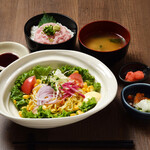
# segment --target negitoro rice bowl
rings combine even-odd
[[[30,38],[35,41],[39,43],[46,44],[57,44],[65,42],[73,37],[74,33],[69,29],[67,27],[56,21],[54,17],[49,15],[45,13],[44,13],[43,17],[41,19],[38,24],[38,25],[35,26],[35,25],[31,27],[31,34]]]
[[[28,47],[31,52],[48,49],[69,49],[67,50],[73,49],[75,48],[77,32],[77,25],[75,21],[71,18],[62,14],[56,13],[45,13],[41,14],[34,16],[27,21],[24,27],[24,30],[26,42]]]

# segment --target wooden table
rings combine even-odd
[[[44,141],[80,141],[89,140],[93,141],[98,140],[134,140],[135,146],[135,150],[150,150],[150,122],[146,121],[142,121],[131,117],[127,114],[122,105],[120,93],[124,85],[118,80],[118,71],[121,66],[127,62],[131,62],[138,61],[150,66],[150,41],[149,43],[150,35],[150,1],[148,0],[43,0],[0,0],[0,41],[14,41],[22,44],[26,46],[24,35],[24,25],[27,20],[33,16],[43,13],[43,11],[48,12],[56,12],[64,14],[74,19],[77,24],[79,30],[83,25],[96,20],[111,20],[119,23],[126,27],[131,32],[131,41],[128,52],[125,58],[110,68],[117,77],[119,87],[117,95],[113,102],[108,107],[85,120],[69,125],[52,129],[45,129],[43,130],[26,128],[16,124],[2,116],[0,116],[0,150],[16,150],[35,149],[40,150],[44,149],[46,150],[51,149],[49,145],[40,143],[35,145],[19,144],[13,144],[13,142],[22,141]],[[57,146],[53,149],[69,149],[69,148]],[[82,149],[83,148],[77,148],[71,147],[70,149]],[[85,148],[89,150],[94,148]],[[77,42],[77,50],[79,48]],[[150,79],[146,82],[150,83]]]

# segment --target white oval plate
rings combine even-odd
[[[102,62],[95,58],[86,54],[79,52],[68,50],[42,50],[44,51],[35,52],[21,58],[10,65],[3,70],[0,75],[0,87],[4,87],[0,89],[0,114],[1,114],[11,120],[23,126],[34,128],[52,128],[69,124],[82,120],[101,110],[111,103],[115,97],[117,92],[118,85],[115,77],[108,67],[103,64]],[[23,118],[19,117],[18,112],[15,107],[14,105],[9,99],[11,89],[17,77],[28,70],[37,65],[49,65],[53,67],[53,69],[66,64],[71,64],[69,65],[79,66],[89,70],[90,73],[95,77],[96,81],[101,83],[101,98],[100,100],[95,107],[87,112],[80,115],[70,117],[54,118],[33,119],[29,118]]]

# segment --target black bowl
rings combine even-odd
[[[123,88],[122,92],[121,93],[122,102],[124,106],[128,113],[134,117],[144,119],[150,119],[150,112],[142,112],[140,111],[128,104],[127,100],[127,96],[130,95],[136,95],[136,93],[144,93],[145,97],[146,97],[150,98],[150,84],[142,83],[136,83],[129,85]]]
[[[126,84],[136,83],[145,81],[149,76],[150,72],[150,68],[146,65],[139,62],[130,62],[132,63],[128,63],[122,66],[119,72],[119,76],[120,80]],[[144,77],[143,79],[131,82],[130,81],[126,81],[125,78],[126,74],[130,71],[134,72],[137,71],[142,71],[144,73]]]
[[[108,64],[108,65],[116,62],[123,58],[126,54],[128,50],[128,48],[130,41],[130,34],[128,30],[121,25],[115,22],[111,21],[96,21],[85,25],[85,26],[80,29],[78,37],[81,51],[85,53],[89,54],[97,58],[106,64]],[[85,43],[84,43],[87,38],[94,34],[100,33],[99,34],[107,32],[106,33],[110,32],[110,33],[112,32],[120,35],[126,40],[126,44],[122,47],[116,50],[110,51],[100,51],[91,49],[87,47],[86,47]]]
[[[42,14],[35,16],[28,20],[24,27],[24,30],[26,42],[28,47],[31,52],[38,51],[38,50],[51,49],[74,49],[76,41],[77,29],[77,23],[76,25],[75,21],[68,17],[64,15],[56,13],[46,13],[49,15],[54,17],[56,21],[67,27],[69,29],[74,33],[73,37],[67,41],[62,43],[56,44],[43,44],[36,42],[31,39],[30,38],[31,33],[30,33],[32,25],[33,26],[37,26],[39,22],[43,16],[43,14]]]

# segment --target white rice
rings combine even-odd
[[[34,26],[32,27],[31,28],[31,35],[30,37],[33,41],[34,40],[35,34],[38,28],[38,26]]]

